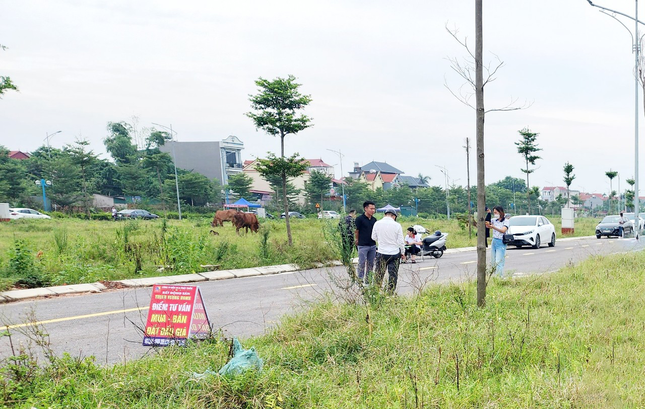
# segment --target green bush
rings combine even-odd
[[[35,288],[45,286],[50,282],[43,273],[41,267],[35,264],[34,255],[25,241],[17,238],[14,242],[14,246],[13,250],[10,254],[9,263],[7,271],[7,275],[15,278],[15,284],[28,288]]]

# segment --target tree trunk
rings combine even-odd
[[[291,246],[293,245],[291,230],[290,225],[289,208],[287,196],[287,177],[284,171],[281,176],[282,182],[283,200],[283,204],[285,215],[285,220],[288,239],[288,245]],[[281,129],[281,136],[280,134],[281,142],[281,156],[284,160],[284,138],[285,136]]]
[[[472,237],[472,222],[471,224],[472,216],[472,203],[471,199],[470,178],[469,153],[470,146],[469,145],[469,138],[466,138],[467,168],[467,180],[468,202],[468,221],[469,237],[469,241]]]
[[[156,170],[159,184],[160,184],[160,198],[162,202],[162,208],[165,212],[166,209],[165,204],[165,199],[163,195],[163,187],[162,180],[161,180],[159,168],[157,166]]]
[[[476,79],[475,89],[476,97],[476,140],[477,162],[477,206],[478,214],[477,237],[477,305],[484,308],[486,301],[486,274],[485,215],[486,200],[485,193],[485,175],[484,132],[485,113],[484,104],[483,63],[483,29],[482,0],[475,0],[476,35],[475,59]]]
[[[530,205],[530,194],[529,175],[529,164],[527,159],[526,164],[526,168],[527,174],[526,172],[527,184],[527,206],[528,204],[527,210],[527,214],[531,214]]]

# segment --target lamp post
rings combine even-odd
[[[342,164],[343,156],[340,150],[336,151],[331,149],[326,150],[330,151],[339,155],[340,166],[341,174],[341,179],[340,177],[341,184],[343,203],[343,213],[347,212],[346,211],[346,200],[344,188],[343,173],[343,168]]]
[[[634,119],[635,135],[635,146],[634,150],[635,160],[634,209],[635,218],[639,215],[639,140],[638,121],[639,99],[638,95],[639,79],[639,62],[641,38],[639,35],[638,24],[645,24],[638,20],[638,0],[635,0],[635,16],[633,17],[618,11],[595,5],[591,0],[587,0],[591,6],[599,8],[601,12],[613,18],[629,31],[632,38],[632,46],[635,57],[634,69],[635,83],[635,115]],[[628,27],[619,20],[613,14],[618,14],[634,21],[634,33],[631,32]],[[637,232],[636,234],[636,239],[640,238]]]
[[[61,131],[60,130],[48,135],[46,131],[46,138],[42,141],[46,141],[47,143],[47,145],[48,155],[51,160],[51,156],[50,143],[49,141],[51,137],[57,134],[63,132]]]
[[[444,174],[445,178],[446,201],[447,209],[447,219],[450,220],[450,214],[449,199],[448,182],[448,178],[449,178],[447,169],[443,166],[435,165],[436,167],[440,168],[440,171]]]
[[[51,185],[51,181],[43,179],[41,179],[34,182],[37,186],[41,186],[42,190],[43,198],[43,206],[45,211],[49,211],[51,210],[51,206],[50,205],[47,201],[46,194],[46,187],[52,186]]]
[[[159,126],[170,131],[172,144],[171,149],[172,154],[173,158],[174,171],[175,177],[176,191],[178,210],[178,217],[180,221],[182,219],[181,210],[179,191],[178,182],[178,177],[176,164],[176,160],[174,144],[175,140],[173,135],[177,133],[172,129],[172,123],[169,127],[156,123],[151,123],[154,125]]]

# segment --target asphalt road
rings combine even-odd
[[[8,357],[12,350],[17,351],[20,345],[29,346],[38,353],[39,349],[24,333],[33,333],[36,327],[48,334],[52,350],[58,355],[67,352],[74,356],[95,356],[97,363],[113,364],[155,352],[152,348],[142,346],[142,331],[147,317],[151,288],[138,288],[10,303],[0,305],[0,324],[10,326],[11,337],[0,337],[0,359]],[[227,337],[243,338],[264,333],[278,322],[280,318],[306,307],[308,302],[325,297],[352,297],[355,291],[340,290],[347,282],[342,266],[279,274],[197,283],[202,292],[211,323]],[[632,239],[599,239],[593,238],[559,240],[554,248],[544,246],[539,249],[510,247],[507,251],[506,270],[517,276],[552,272],[566,265],[579,262],[593,255],[643,250],[645,242]],[[401,264],[398,290],[400,294],[411,294],[428,284],[473,279],[476,274],[476,251],[446,252],[441,259],[427,258],[414,264]],[[38,326],[27,324],[36,321]]]

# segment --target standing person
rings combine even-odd
[[[376,243],[372,238],[372,231],[376,220],[373,216],[376,211],[375,203],[371,201],[366,201],[363,203],[364,213],[355,218],[355,240],[358,251],[358,266],[357,271],[359,280],[367,284],[368,273],[373,272],[376,253]]]
[[[346,217],[339,223],[339,227],[341,235],[342,245],[342,255],[344,261],[349,261],[355,244],[354,238],[355,238],[354,234],[356,229],[354,219],[356,215],[356,209],[351,209]]]
[[[111,212],[112,214],[113,221],[116,221],[117,217],[117,212],[115,206],[112,206]]]
[[[486,227],[491,221],[492,217],[490,208],[486,207],[485,206],[486,214],[485,219]],[[490,229],[491,228],[487,227],[485,229],[485,243],[486,249],[488,246],[488,240],[490,236]]]
[[[375,281],[380,288],[387,267],[388,275],[387,291],[393,295],[396,288],[398,277],[398,271],[401,257],[404,257],[404,240],[402,228],[400,224],[396,222],[396,212],[393,210],[387,210],[383,218],[375,223],[371,237],[378,243],[378,247],[376,257],[376,274]]]
[[[406,261],[409,256],[412,263],[416,263],[415,256],[421,251],[421,247],[423,244],[417,232],[413,227],[409,227],[406,234],[405,239],[406,246],[405,251]]]
[[[503,272],[505,261],[506,244],[503,243],[503,235],[508,231],[509,225],[509,220],[505,216],[505,212],[501,206],[495,206],[493,209],[493,218],[491,222],[486,222],[486,227],[493,230],[493,237],[491,247],[491,264],[499,277],[503,277]]]
[[[620,212],[620,217],[618,221],[619,225],[619,228],[620,238],[624,238],[624,224],[628,222],[628,220],[623,214],[623,212]]]

